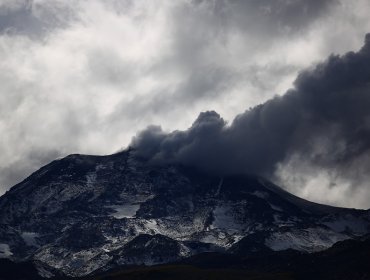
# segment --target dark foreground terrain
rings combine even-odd
[[[291,250],[276,252],[267,252],[254,255],[211,253],[203,253],[186,259],[180,262],[149,267],[143,266],[120,268],[91,277],[75,278],[65,277],[61,275],[52,279],[107,280],[116,280],[120,279],[131,280],[139,280],[193,279],[265,279],[305,279],[346,280],[352,279],[365,280],[370,279],[370,237],[362,240],[347,240],[336,243],[333,247],[321,252],[309,254]],[[0,280],[16,280],[28,279],[33,280],[46,279],[39,276],[36,268],[37,264],[30,262],[17,264],[3,258],[0,262]]]

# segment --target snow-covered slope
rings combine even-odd
[[[289,248],[311,252],[327,248],[337,241],[363,235],[370,231],[370,215],[368,211],[338,208],[320,205],[297,198],[258,176],[229,176],[221,178],[201,173],[192,169],[178,166],[150,166],[127,151],[108,156],[72,155],[50,163],[13,188],[0,198],[0,256],[16,260],[32,259],[44,264],[43,270],[50,267],[72,276],[80,276],[122,265],[164,263],[205,251],[270,250],[283,250]]]

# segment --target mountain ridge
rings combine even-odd
[[[243,175],[215,176],[185,166],[154,166],[133,155],[131,149],[116,154],[104,156],[94,156],[74,154],[52,162],[43,167],[15,186],[0,198],[0,247],[0,257],[7,257],[16,261],[35,260],[69,276],[82,276],[124,265],[150,265],[170,262],[203,252],[228,252],[248,250],[252,253],[265,250],[277,251],[291,249],[307,252],[314,252],[326,249],[338,241],[358,237],[370,232],[370,214],[368,210],[340,208],[313,203],[294,196],[259,176]]]

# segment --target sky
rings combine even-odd
[[[370,58],[370,37],[365,37],[370,30],[370,0],[263,0],[259,1],[237,0],[72,0],[0,0],[0,194],[52,160],[72,153],[91,154],[110,154],[134,145],[140,154],[157,163],[177,162],[195,165],[210,171],[227,174],[236,172],[259,173],[297,195],[313,201],[340,206],[362,208],[370,208],[370,139]]]

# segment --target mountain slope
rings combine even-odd
[[[310,254],[292,250],[282,251],[270,251],[248,256],[219,253],[202,253],[177,262],[149,267],[137,266],[123,268],[119,267],[105,273],[89,277],[71,278],[60,276],[52,279],[79,279],[83,280],[124,279],[156,279],[160,280],[171,279],[236,279],[292,279],[299,280],[320,279],[327,280],[370,279],[370,267],[368,263],[370,256],[370,239],[368,237],[361,240],[347,240],[336,243],[330,248],[323,251]],[[3,258],[0,262],[0,280],[8,280],[33,279],[38,280],[45,279],[38,275],[35,264],[28,262],[16,264]]]
[[[25,260],[35,260],[70,276],[82,276],[124,265],[165,263],[203,252],[244,252],[253,253],[266,250],[280,251],[290,248],[307,252],[320,251],[341,240],[358,237],[370,231],[370,211],[339,208],[320,205],[297,198],[258,176],[235,175],[221,178],[180,166],[150,166],[143,160],[134,156],[131,149],[117,154],[106,156],[71,155],[48,164],[14,187],[0,198],[0,257],[6,257],[16,261]]]

